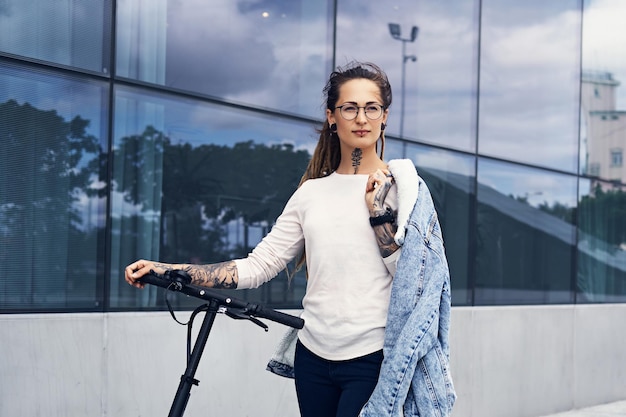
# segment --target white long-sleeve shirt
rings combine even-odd
[[[392,279],[399,250],[383,260],[372,228],[369,223],[369,213],[365,200],[365,191],[368,175],[344,175],[333,173],[326,177],[306,181],[292,196],[270,232],[245,259],[235,260],[238,271],[238,288],[255,288],[273,278],[286,267],[287,263],[299,255],[305,242],[308,276],[306,292],[303,301],[304,328],[299,331],[299,339],[312,352],[328,360],[344,360],[359,357],[382,349]],[[397,206],[397,192],[394,184],[385,200],[385,204],[395,210]]]

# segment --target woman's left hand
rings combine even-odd
[[[382,214],[386,211],[384,204],[385,199],[394,181],[393,177],[388,169],[378,169],[369,175],[366,186],[365,198],[371,216],[378,216]]]

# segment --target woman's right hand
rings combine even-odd
[[[170,265],[147,260],[138,260],[125,267],[125,279],[128,284],[138,288],[143,288],[144,284],[139,281],[139,279],[152,271],[163,275],[168,269],[172,269]]]
[[[388,193],[394,181],[393,177],[388,169],[378,169],[369,175],[366,186],[365,200],[371,216],[378,216],[385,213],[386,209],[384,203]]]

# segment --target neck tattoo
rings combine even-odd
[[[351,155],[352,163],[352,167],[354,167],[354,174],[357,174],[358,168],[360,165],[362,157],[362,150],[359,148],[355,148]]]

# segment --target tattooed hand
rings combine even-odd
[[[385,212],[384,201],[394,181],[392,176],[387,169],[379,169],[370,175],[367,182],[365,198],[371,216],[379,216]]]
[[[160,274],[164,274],[168,270],[174,269],[172,265],[143,260],[139,260],[125,267],[125,279],[128,284],[142,289],[145,285],[138,280],[148,274],[152,270]]]

